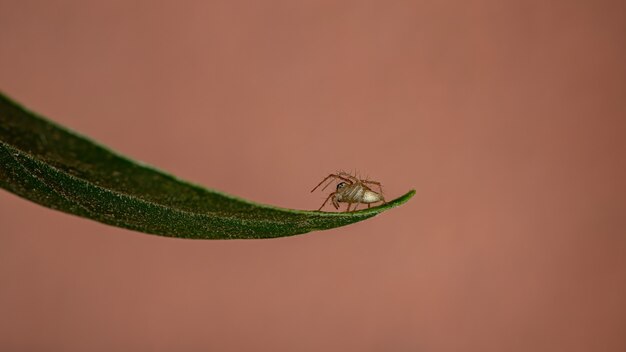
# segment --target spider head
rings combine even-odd
[[[342,182],[338,183],[336,188],[337,190],[338,191],[343,188],[347,185],[346,182]]]

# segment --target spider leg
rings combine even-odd
[[[355,210],[356,212],[359,204],[361,204],[357,202],[356,204],[355,202],[355,208],[354,206],[353,213]]]
[[[359,182],[360,180],[356,177],[350,174],[343,171],[342,171],[337,174],[340,176],[342,176],[350,179],[355,182]]]
[[[334,177],[336,175],[331,174],[329,175],[322,180],[316,187],[311,190],[311,192],[313,192],[320,186],[330,178]]]
[[[321,210],[325,205],[328,201],[332,197],[337,193],[335,192],[334,192],[330,194],[329,195],[326,199],[322,205],[318,210],[318,211],[322,211]],[[333,205],[335,202],[333,197],[333,199]]]
[[[337,175],[333,175],[337,178],[350,184],[354,183],[350,180]],[[322,188],[322,191],[326,189],[331,183],[332,185],[332,181],[328,183]]]
[[[337,201],[336,197],[333,197],[332,200],[333,206],[338,210],[340,206],[338,201]],[[338,192],[334,192],[335,195]]]
[[[350,208],[352,204],[353,203],[348,203],[347,209],[346,212],[350,212]]]
[[[329,179],[331,179],[331,183],[333,178],[334,179],[338,178],[350,183],[351,185],[352,183],[353,182],[341,176],[334,174],[330,174],[319,183],[311,192],[313,192],[325,182]],[[330,182],[322,189],[323,191],[330,183]]]

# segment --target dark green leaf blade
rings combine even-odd
[[[414,195],[414,190],[382,206],[351,213],[332,213],[286,209],[255,203],[185,182],[163,172],[124,157],[86,138],[68,130],[27,110],[0,94],[0,187],[20,196],[47,207],[120,227],[151,234],[182,238],[205,239],[251,239],[280,237],[333,228],[361,221],[404,203]]]

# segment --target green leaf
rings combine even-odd
[[[173,237],[199,239],[247,239],[280,237],[333,228],[361,221],[404,203],[414,195],[414,190],[384,205],[355,212],[345,213],[294,210],[259,204],[191,184],[141,163],[122,156],[90,140],[33,113],[0,94],[0,186],[15,194],[47,207],[115,226],[147,233]]]

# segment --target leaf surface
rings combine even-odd
[[[190,239],[256,239],[281,237],[338,227],[361,221],[404,203],[414,195],[414,190],[384,205],[351,213],[342,213],[294,210],[259,204],[195,185],[116,153],[82,136],[33,113],[0,94],[0,187],[43,206],[115,226],[151,234]]]

